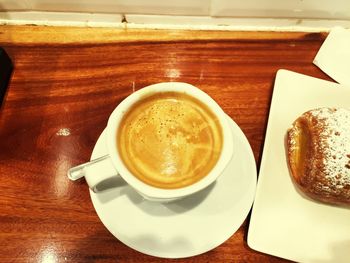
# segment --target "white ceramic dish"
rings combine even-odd
[[[128,246],[140,252],[158,257],[173,258],[189,257],[203,253],[217,247],[234,234],[244,221],[251,207],[254,198],[256,185],[256,166],[253,154],[249,144],[243,133],[235,123],[230,120],[234,141],[235,153],[229,165],[215,183],[198,193],[180,200],[164,204],[151,202],[144,199],[129,186],[118,179],[108,183],[117,186],[111,190],[99,193],[90,192],[92,202],[99,217],[108,230],[118,239]],[[105,140],[105,134],[103,131],[95,146],[91,158],[94,159],[106,153]]]
[[[307,110],[319,107],[350,107],[350,88],[335,83],[322,80],[285,70],[280,70],[277,74],[273,94],[270,111],[256,195],[249,228],[248,239],[248,245],[255,250],[299,262],[349,262],[350,256],[350,209],[323,204],[311,200],[301,195],[295,187],[291,179],[288,169],[284,143],[286,131],[297,117]]]

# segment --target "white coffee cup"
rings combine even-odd
[[[154,201],[170,201],[193,194],[205,188],[214,182],[220,176],[232,157],[233,153],[233,140],[230,125],[227,116],[217,103],[207,94],[199,89],[187,83],[173,82],[161,83],[148,86],[137,91],[131,94],[118,105],[110,115],[106,129],[106,147],[108,151],[107,155],[87,163],[71,168],[68,172],[68,176],[72,181],[84,176],[89,186],[94,192],[98,192],[98,184],[105,180],[115,176],[121,176],[129,185],[146,199]],[[155,187],[147,184],[135,177],[127,168],[123,162],[118,152],[117,141],[117,134],[119,126],[124,115],[139,100],[157,92],[177,92],[184,93],[199,100],[207,106],[216,116],[222,128],[223,141],[221,153],[217,162],[211,171],[204,177],[200,180],[188,186],[174,189],[167,189]]]

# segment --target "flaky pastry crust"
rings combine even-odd
[[[345,205],[350,206],[350,110],[341,108],[320,108],[308,111],[303,114],[293,123],[291,128],[287,132],[286,140],[287,144],[287,158],[291,174],[294,181],[301,191],[313,199],[330,204]]]

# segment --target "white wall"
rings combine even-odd
[[[159,0],[38,0],[0,0],[0,20],[4,21],[21,20],[45,19],[49,21],[62,19],[76,21],[83,19],[91,19],[103,22],[114,21],[120,21],[124,17],[131,23],[151,24],[186,24],[201,25],[205,24],[220,25],[232,25],[240,21],[251,21],[247,24],[274,23],[278,21],[293,21],[298,25],[302,19],[313,23],[324,20],[323,25],[337,25],[350,26],[350,0],[228,0],[175,0],[171,1]]]
[[[203,16],[226,17],[268,17],[311,18],[334,19],[350,19],[350,0],[242,0],[176,0],[172,1],[158,0],[59,0],[24,0],[20,1],[14,0],[0,0],[0,11],[15,11],[19,10],[36,11],[82,12],[99,13],[145,14],[162,15],[182,15]]]

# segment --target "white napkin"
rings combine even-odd
[[[337,82],[341,84],[348,85],[350,86],[350,29],[346,29],[338,27],[334,27],[331,31],[318,52],[313,62],[317,66],[324,72]]]

